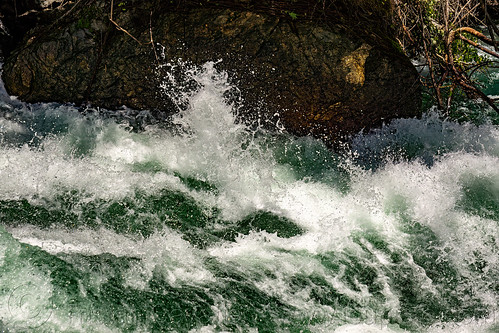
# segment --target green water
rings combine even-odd
[[[12,332],[499,332],[499,135],[498,124],[482,119],[477,123],[447,121],[430,111],[421,119],[399,119],[374,132],[353,137],[349,151],[335,155],[317,140],[256,131],[236,121],[234,108],[223,97],[230,87],[224,73],[218,73],[209,64],[191,74],[201,88],[183,97],[185,108],[174,120],[175,127],[144,123],[140,132],[133,129],[127,119],[131,110],[124,109],[111,118],[105,109],[82,112],[70,106],[51,104],[23,104],[3,94],[0,112],[0,331]]]

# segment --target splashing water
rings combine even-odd
[[[252,130],[236,121],[237,107],[226,101],[226,92],[235,88],[228,84],[227,75],[216,71],[212,62],[186,73],[197,88],[177,96],[181,111],[174,117],[171,129],[157,124],[144,125],[144,131],[131,131],[126,115],[130,110],[117,111],[110,118],[104,110],[82,112],[74,107],[55,104],[24,104],[0,92],[0,330],[11,332],[371,332],[493,332],[498,330],[499,252],[499,127],[491,124],[475,125],[443,121],[432,111],[421,119],[398,119],[379,130],[352,138],[349,154],[333,154],[318,140]]]

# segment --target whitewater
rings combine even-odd
[[[499,126],[486,119],[477,123],[446,120],[431,107],[420,119],[397,119],[379,129],[353,136],[344,151],[334,153],[318,140],[267,131],[238,121],[238,105],[226,100],[227,92],[234,88],[226,73],[217,71],[213,62],[186,72],[197,88],[190,92],[176,91],[180,111],[167,123],[153,120],[153,115],[124,108],[114,111],[52,103],[24,104],[0,88],[0,332],[498,332],[499,324]],[[138,118],[145,119],[138,127],[133,124]],[[171,88],[173,78],[165,78]]]

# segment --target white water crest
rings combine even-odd
[[[143,131],[131,132],[128,122],[84,114],[72,106],[49,104],[23,104],[0,92],[2,117],[0,121],[0,200],[3,204],[0,217],[0,282],[5,291],[0,293],[0,321],[13,330],[37,332],[39,326],[49,331],[121,331],[99,310],[89,311],[91,290],[102,290],[114,277],[114,266],[105,260],[126,260],[121,272],[124,291],[152,292],[150,280],[161,278],[169,288],[200,288],[212,299],[210,322],[193,325],[192,331],[211,332],[227,330],[258,331],[249,319],[240,318],[236,327],[228,324],[240,300],[223,295],[224,283],[241,280],[269,299],[277,299],[303,330],[314,332],[401,332],[418,330],[432,332],[495,330],[498,301],[499,255],[498,219],[499,191],[499,127],[491,124],[473,125],[443,120],[431,111],[420,119],[399,119],[376,131],[353,137],[349,154],[339,155],[329,151],[320,141],[256,131],[236,120],[237,108],[223,96],[231,87],[226,74],[216,71],[214,62],[188,72],[199,88],[177,96],[181,111],[173,118],[173,129],[148,124]],[[201,216],[208,221],[200,228],[216,234],[259,212],[273,214],[301,231],[285,237],[261,227],[196,246],[188,230],[170,215],[164,227],[141,233],[132,228],[132,222],[141,226],[160,219],[158,210],[175,209],[170,207],[142,209],[166,193],[194,201],[185,214],[196,226]],[[467,311],[477,316],[449,322],[441,319],[408,318],[419,314],[407,300],[415,291],[414,303],[430,296],[445,303],[447,296],[482,306]],[[38,257],[27,260],[23,247],[33,255],[84,270],[76,292],[84,309],[78,314],[53,300],[67,299],[55,273]],[[129,310],[134,331],[152,331],[139,310]],[[432,272],[427,262],[435,259],[434,265],[453,269],[447,291],[441,271]],[[412,289],[407,296],[402,282],[395,280],[406,273]],[[17,221],[11,207],[31,209]],[[93,258],[105,261],[100,271],[92,268]],[[88,206],[108,211],[87,215]],[[105,220],[111,208],[124,212]],[[292,319],[284,316],[275,321],[283,325]],[[36,223],[44,213],[51,223]],[[227,278],[221,272],[224,268],[236,277]],[[187,205],[184,200],[173,201],[176,206]],[[193,178],[200,187],[185,181]],[[419,232],[425,234],[419,243]]]

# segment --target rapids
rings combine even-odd
[[[137,130],[130,119],[153,117],[124,108],[115,112],[50,103],[25,104],[0,89],[0,332],[469,332],[498,332],[499,326],[499,125],[487,119],[476,122],[443,120],[432,108],[420,119],[398,119],[380,129],[352,137],[348,151],[334,154],[318,140],[268,132],[237,122],[237,106],[224,98],[233,88],[225,74],[216,71],[212,62],[187,73],[198,89],[177,94],[180,111],[169,125],[147,120]],[[173,77],[164,82],[174,86]]]

